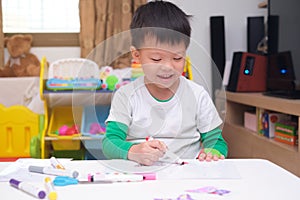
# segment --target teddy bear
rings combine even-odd
[[[30,53],[31,45],[33,40],[32,35],[26,34],[27,35],[17,34],[10,37],[5,37],[4,40],[4,44],[7,48],[8,51],[10,55],[9,59],[3,68],[0,68],[0,77],[13,77],[34,76],[39,76],[40,74],[40,62],[39,60],[34,54]]]

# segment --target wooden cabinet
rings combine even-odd
[[[223,129],[223,135],[228,144],[230,158],[262,158],[267,159],[279,165],[300,177],[300,145],[294,146],[289,145],[278,142],[273,139],[265,137],[244,127],[244,112],[251,110],[266,109],[272,111],[293,115],[298,119],[298,132],[299,134],[300,112],[300,100],[292,100],[280,98],[266,96],[260,93],[242,93],[226,92],[226,112],[225,123]]]

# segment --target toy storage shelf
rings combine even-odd
[[[108,94],[112,93],[112,91],[106,90],[62,90],[56,91],[46,90],[46,88],[43,92],[44,95],[49,94],[68,94],[72,93],[70,94],[75,93],[91,93],[104,94]]]
[[[78,136],[74,137],[70,139],[67,140],[78,140],[82,141],[87,140],[101,140],[98,138],[96,138],[88,136]],[[56,138],[48,136],[45,136],[45,141],[51,141],[60,140],[64,140],[62,139]]]
[[[80,129],[83,124],[81,123],[85,108],[88,106],[106,105],[110,105],[113,92],[105,90],[86,89],[80,90],[79,89],[73,90],[47,90],[46,83],[48,79],[49,67],[44,59],[44,64],[41,69],[40,84],[40,91],[41,97],[46,103],[46,117],[47,129],[44,131],[42,139],[41,158],[49,158],[56,153],[61,156],[67,157],[71,157],[70,155],[76,155],[80,154],[84,156],[78,159],[84,159],[85,150],[86,144],[84,143],[93,141],[98,142],[102,139],[98,137],[87,136],[82,133]],[[52,133],[65,124],[69,126],[72,122],[73,123],[79,126],[79,133],[74,136],[56,136]]]
[[[229,158],[262,158],[267,159],[279,165],[300,177],[300,145],[294,146],[289,145],[278,142],[273,139],[262,136],[255,132],[244,127],[244,112],[250,110],[265,109],[295,116],[298,120],[298,132],[299,134],[300,114],[300,100],[292,100],[266,96],[261,93],[242,93],[226,92],[226,117],[223,131],[223,135],[228,144],[229,150]]]

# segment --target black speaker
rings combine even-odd
[[[234,52],[232,62],[230,74],[228,84],[226,89],[229,91],[235,92],[237,87],[239,74],[240,70],[240,67],[243,53],[241,52]]]
[[[211,52],[212,64],[212,88],[213,92],[212,94],[212,98],[215,99],[215,91],[222,88],[223,84],[222,80],[224,75],[225,64],[226,60],[225,49],[225,33],[224,16],[214,16],[210,17],[210,34]]]
[[[224,16],[213,16],[211,17],[210,18],[210,31],[211,53],[212,59],[216,65],[222,78],[223,78],[224,71],[226,59],[225,56],[225,39]]]
[[[259,16],[255,17],[247,17],[247,52],[252,53],[260,53],[257,48],[260,41],[261,42],[265,36],[265,30],[264,21],[264,17],[262,16]]]
[[[231,71],[228,84],[226,90],[234,92],[262,92],[266,91],[267,73],[267,56],[256,54],[245,52],[234,52],[232,64]]]
[[[268,90],[294,90],[295,88],[294,82],[295,78],[295,76],[293,64],[292,59],[292,55],[290,51],[284,51],[286,52],[273,53],[275,54],[268,55],[268,75],[267,84]]]
[[[268,18],[268,43],[268,54],[274,54],[278,53],[278,49],[279,31],[279,16],[275,15],[269,15]]]

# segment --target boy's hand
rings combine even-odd
[[[167,149],[167,147],[164,142],[159,141],[160,140],[155,140],[148,141],[138,144],[132,145],[128,152],[128,159],[131,160],[132,160],[144,165],[152,165],[153,163],[158,161],[160,157],[163,157]]]
[[[210,148],[205,148],[201,150],[197,158],[200,161],[212,161],[210,160],[218,161],[220,159],[225,159],[225,156],[221,154],[218,150]]]

